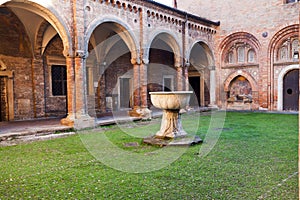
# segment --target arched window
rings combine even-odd
[[[234,57],[234,55],[232,51],[231,50],[228,54],[228,63],[231,64],[235,62]]]
[[[238,47],[237,51],[238,55],[238,62],[241,63],[245,62],[245,47],[241,46],[243,47]]]
[[[299,44],[299,40],[298,39],[294,39],[296,40],[293,40],[292,45],[292,52],[298,51]]]
[[[279,60],[287,60],[288,56],[288,51],[287,46],[282,46],[279,51]]]
[[[255,62],[255,51],[251,49],[251,50],[248,51],[248,62],[251,63]]]

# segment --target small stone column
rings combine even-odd
[[[185,91],[189,91],[189,78],[188,69],[190,65],[190,63],[188,62],[185,63],[184,71],[185,85]]]
[[[99,75],[100,77],[98,81],[98,88],[97,92],[98,98],[98,105],[100,112],[105,113],[106,111],[106,95],[105,91],[106,85],[106,75],[105,77],[106,62],[102,62],[104,63],[98,63],[99,69]]]
[[[134,110],[140,107],[141,103],[140,98],[140,67],[138,61],[137,63],[137,59],[131,59],[131,62],[133,66],[133,91],[133,100]]]
[[[148,61],[146,60],[142,60],[144,61],[139,63],[136,59],[132,59],[131,61],[133,65],[133,80],[134,94],[133,92],[134,98],[134,107],[132,111],[129,111],[129,115],[133,117],[139,117],[145,119],[150,119],[151,117],[151,112],[148,108],[147,99],[147,67]]]
[[[67,118],[61,120],[61,123],[67,125],[72,126],[76,129],[81,129],[89,127],[93,127],[95,124],[95,120],[88,115],[87,97],[86,88],[86,78],[85,59],[85,55],[83,51],[77,51],[75,57],[67,57],[67,78],[68,84],[67,82],[68,98],[68,114]]]
[[[74,74],[75,76],[74,65],[74,60],[71,56],[67,56],[66,58],[67,78],[67,108],[68,114],[67,112],[67,117],[62,119],[61,122],[61,124],[74,127],[75,115],[75,104],[74,106],[75,98],[75,92],[74,88],[75,84],[75,79]]]
[[[148,107],[147,96],[148,98],[147,89],[147,85],[148,81],[147,72],[148,68],[149,60],[143,60],[143,61],[140,66],[140,73],[141,89],[140,91],[141,95],[141,106],[143,109],[147,109]]]
[[[216,81],[215,66],[211,66],[209,67],[210,71],[210,102],[209,106],[212,107],[217,107],[216,104]]]
[[[177,91],[183,91],[183,71],[182,66],[178,65],[175,65],[177,72]]]

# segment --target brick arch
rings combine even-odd
[[[46,1],[42,1],[36,0],[20,2],[11,1],[4,0],[0,0],[0,5],[4,4],[9,7],[12,6],[16,6],[19,8],[21,8],[36,14],[43,18],[44,19],[51,24],[58,33],[60,36],[63,42],[64,48],[64,54],[67,55],[72,54],[72,38],[69,31],[68,30],[68,26],[66,22],[64,21],[63,16],[60,15],[58,11],[53,8],[55,7],[48,5],[50,4]]]
[[[187,55],[188,60],[190,60],[190,58],[192,51],[195,46],[196,45],[198,44],[202,46],[203,48],[204,46],[204,50],[205,50],[208,61],[209,66],[214,66],[215,64],[215,59],[213,54],[212,49],[207,43],[201,40],[197,40],[199,41],[195,41],[189,48],[186,55]]]
[[[281,29],[274,35],[270,41],[268,48],[269,55],[271,55],[271,59],[273,60],[277,50],[283,41],[290,37],[297,35],[299,35],[299,24],[292,24],[294,25],[287,26]]]
[[[236,43],[247,43],[253,47],[258,57],[261,45],[259,41],[253,34],[246,32],[237,32],[232,34],[231,34],[224,39],[220,44],[219,46],[221,57],[222,62],[226,61],[225,60],[226,54],[231,47]]]
[[[100,16],[91,22],[87,28],[87,30],[85,40],[85,51],[88,51],[88,45],[91,37],[95,29],[102,24],[108,22],[115,23],[120,26],[124,34],[120,35],[120,36],[130,50],[132,59],[139,59],[138,50],[139,52],[139,44],[133,31],[129,24],[128,24],[124,21],[112,15],[111,16],[107,15],[106,14],[104,19],[103,16]]]
[[[165,42],[170,46],[173,51],[176,61],[175,65],[179,63],[180,62],[180,58],[182,54],[182,48],[180,44],[179,40],[176,35],[172,32],[167,30],[157,30],[153,33],[152,33],[150,37],[148,37],[148,42],[145,48],[144,49],[144,58],[142,59],[149,60],[150,53],[150,49],[153,42],[155,38],[164,35],[162,36],[167,36],[166,40]]]
[[[251,86],[253,92],[257,92],[258,90],[257,84],[254,78],[247,72],[240,70],[237,71],[233,73],[228,76],[224,83],[224,91],[227,92],[229,91],[229,87],[231,82],[238,76],[242,76],[246,78],[249,82]]]

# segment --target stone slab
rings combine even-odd
[[[144,138],[143,141],[144,144],[148,144],[150,145],[163,147],[164,146],[190,146],[202,143],[204,141],[198,136],[192,136],[180,137],[173,139],[163,139],[155,138],[155,136],[149,136],[151,137]]]

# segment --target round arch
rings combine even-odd
[[[69,32],[68,31],[68,27],[62,16],[58,14],[57,10],[54,9],[53,5],[49,4],[49,2],[45,1],[40,1],[36,0],[19,2],[3,0],[0,0],[0,5],[4,5],[8,7],[13,7],[23,9],[33,13],[41,17],[50,23],[57,32],[61,38],[63,42],[64,48],[64,55],[68,55],[72,54],[71,50],[72,50],[72,38]]]
[[[149,60],[151,46],[155,38],[159,37],[162,39],[170,46],[174,53],[177,64],[180,62],[180,58],[182,54],[182,48],[178,39],[175,34],[167,30],[158,30],[151,34],[151,35],[145,48],[144,49],[144,58],[142,59]]]
[[[271,59],[272,57],[274,60],[274,55],[276,50],[282,41],[289,37],[293,36],[294,35],[299,34],[299,24],[296,24],[292,25],[285,27],[281,29],[274,35],[270,41],[268,49],[269,55],[271,55]]]
[[[249,73],[242,70],[239,70],[233,73],[228,76],[224,83],[224,91],[227,92],[229,91],[229,88],[230,84],[233,80],[234,79],[238,76],[242,76],[246,78],[249,82],[251,86],[252,90],[252,91],[257,92],[258,90],[258,88],[255,80]]]
[[[191,56],[191,54],[193,50],[196,45],[201,45],[204,49],[205,50],[208,61],[208,65],[210,66],[214,66],[215,65],[215,61],[214,56],[212,50],[212,49],[206,42],[199,40],[200,41],[195,41],[189,48],[187,51],[188,60],[190,60]]]
[[[93,20],[87,28],[85,43],[85,51],[88,51],[88,44],[93,33],[95,29],[99,26],[104,23],[110,23],[108,22],[119,24],[122,30],[121,30],[123,34],[120,34],[120,36],[130,50],[132,59],[138,59],[139,57],[138,53],[139,49],[139,45],[134,32],[127,23],[120,19],[115,17],[116,16],[108,16],[106,15],[104,19],[103,16],[102,16]]]
[[[285,75],[290,71],[295,69],[299,69],[299,65],[295,64],[296,65],[290,65],[282,69],[278,76],[278,84],[277,89],[278,93],[277,110],[282,111],[283,109],[283,80]]]
[[[232,34],[231,34],[224,39],[220,44],[219,47],[220,51],[220,55],[221,63],[225,64],[224,61],[225,63],[227,53],[231,47],[235,45],[237,43],[246,43],[250,45],[255,51],[257,55],[257,57],[259,57],[260,49],[261,44],[260,44],[258,39],[252,34],[247,32],[237,32]]]

